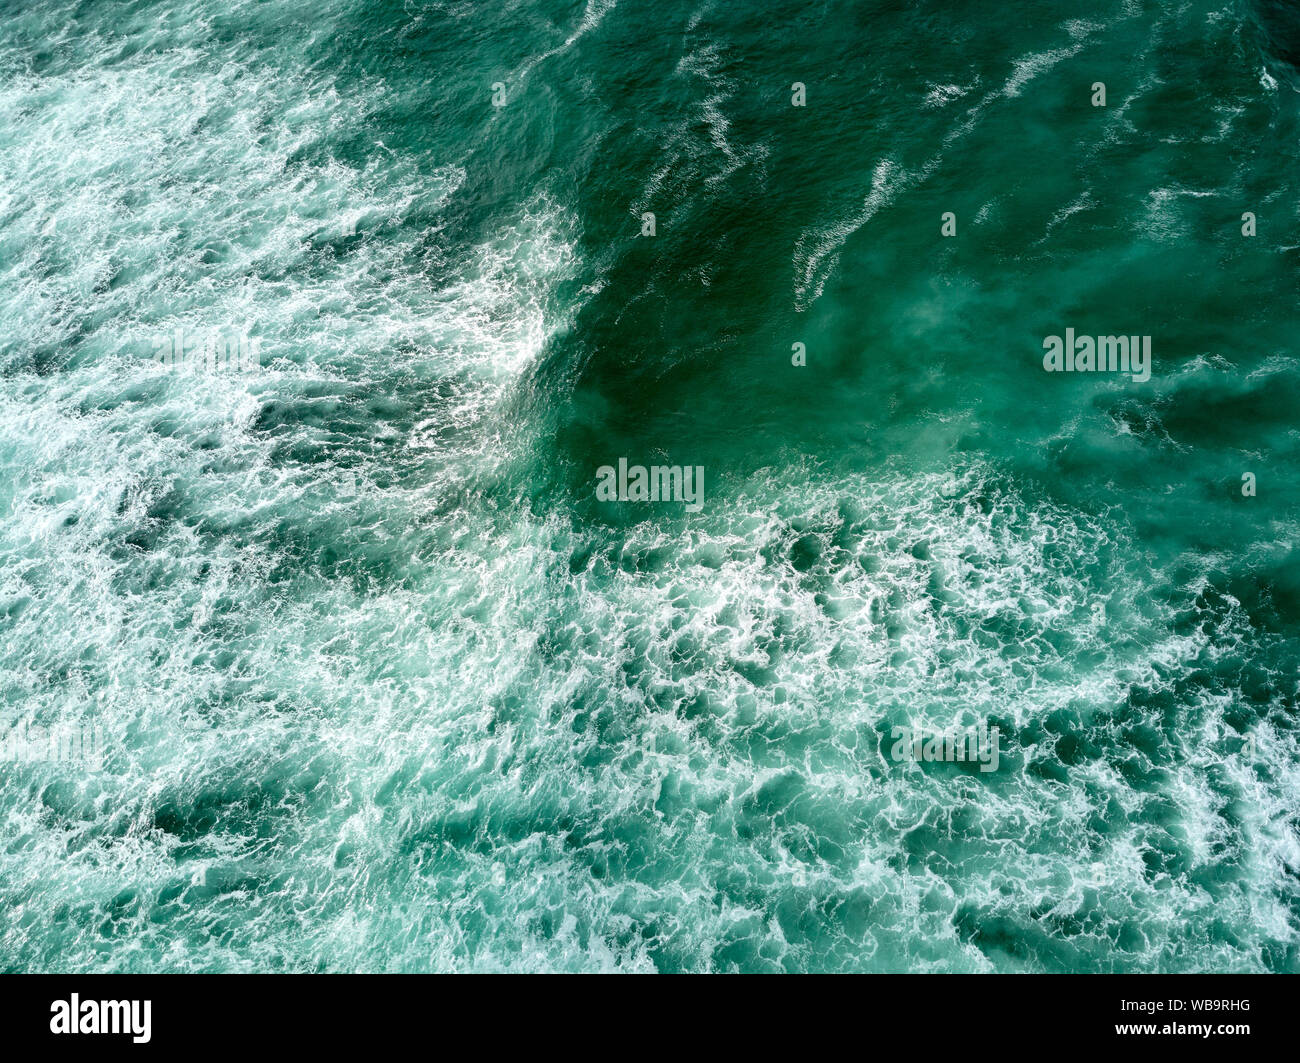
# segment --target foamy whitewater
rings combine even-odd
[[[1300,277],[1300,20],[1284,2],[1040,4],[1013,19],[991,0],[827,4],[306,0],[0,4],[0,970],[18,971],[1300,971],[1300,620],[1297,294]],[[1044,337],[1150,336],[1150,376],[1043,371]],[[597,496],[597,469],[702,468],[700,505]],[[998,765],[890,757],[894,734],[983,728],[1000,735]],[[176,335],[239,337],[258,363],[235,370],[153,354]],[[90,726],[103,763],[5,739]]]

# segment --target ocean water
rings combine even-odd
[[[1042,2],[830,0],[402,0],[6,0],[0,17],[0,739],[0,970],[21,971],[1300,971],[1300,573],[1295,545],[1300,489],[1300,11],[1288,0]],[[1151,336],[1152,378],[1043,371],[1043,340],[1065,332]],[[704,467],[703,507],[596,500],[596,469],[619,462]],[[894,730],[983,726],[1001,734],[999,767],[892,758]],[[255,373],[159,363],[157,345],[177,332],[242,336],[259,351]],[[96,764],[13,739],[95,726]]]

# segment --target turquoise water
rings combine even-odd
[[[1282,0],[1162,3],[821,2],[66,2],[0,3],[0,728],[100,728],[103,766],[49,754],[0,760],[0,967],[5,970],[1280,971],[1300,970],[1300,839],[1297,298],[1300,275],[1300,13]],[[596,500],[596,469],[619,462],[704,467],[703,507]],[[1150,335],[1152,378],[1043,371],[1044,337]],[[891,758],[892,732],[984,725],[1001,733],[999,768]],[[159,363],[156,345],[176,333],[257,340],[256,372]]]

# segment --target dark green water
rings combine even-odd
[[[1296,971],[1300,966],[1300,570],[1296,566],[1300,384],[1294,328],[1300,276],[1300,8],[1281,0],[1204,3],[673,3],[61,2],[0,4],[0,716],[0,969],[13,970]],[[704,467],[703,506],[597,501],[597,468],[619,462]],[[1043,371],[1045,337],[1150,336],[1151,376]],[[894,730],[983,726],[1002,736],[998,769],[891,757]],[[259,372],[161,365],[150,356],[177,330],[258,340]],[[102,763],[17,752],[14,735],[87,726],[102,733]]]

